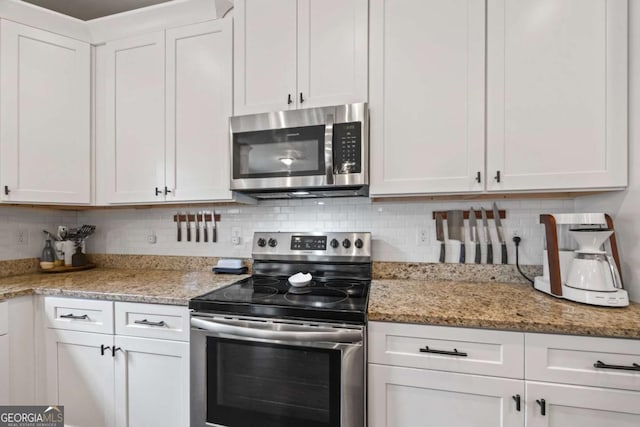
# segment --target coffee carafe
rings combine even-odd
[[[571,264],[570,270],[566,282],[566,286],[577,289],[583,289],[588,291],[607,292],[615,292],[622,288],[620,274],[613,258],[602,249],[603,244],[613,232],[613,230],[603,229],[580,228],[571,230],[570,233],[578,243],[579,249],[575,251],[575,257]]]

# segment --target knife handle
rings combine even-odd
[[[187,223],[187,241],[191,242],[191,224],[188,220]]]
[[[177,218],[177,241],[180,242],[182,241],[182,223],[180,219],[180,213],[178,213]]]
[[[217,241],[217,231],[215,225],[215,223],[212,229],[212,237],[211,239],[212,243],[216,243]]]
[[[196,223],[195,240],[196,242],[200,242],[200,227],[199,223]]]
[[[463,243],[461,243],[460,248],[460,263],[465,263],[465,244]]]
[[[444,263],[445,259],[445,243],[443,242],[441,242],[440,249],[439,261],[440,263]]]
[[[502,255],[501,253],[502,259],[502,264],[508,264],[507,250],[506,243],[502,243],[501,247]]]
[[[481,262],[481,247],[479,242],[476,242],[475,247],[475,260],[474,260],[476,264],[480,264]]]
[[[204,223],[203,232],[204,242],[208,242],[208,226],[207,222]]]
[[[486,263],[489,264],[493,264],[493,256],[492,243],[487,243],[487,259]]]

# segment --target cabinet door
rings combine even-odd
[[[369,364],[368,389],[368,423],[369,427],[447,427],[454,426],[477,427],[504,427],[508,426],[521,427],[524,422],[524,404],[518,412],[513,396],[524,397],[524,381],[471,375]]]
[[[0,26],[0,88],[2,93],[0,104],[0,164],[2,192],[2,200],[12,202],[88,204],[91,200],[90,149],[91,145],[90,122],[91,101],[90,96],[90,46],[86,43],[2,19]]]
[[[305,108],[336,105],[367,101],[368,73],[368,0],[298,0],[298,92],[296,98],[298,108]]]
[[[622,187],[627,183],[627,0],[536,0],[522,1],[488,0],[487,151],[487,172],[492,178],[500,171],[500,183],[496,178],[488,181],[488,190],[536,190]]]
[[[466,192],[481,191],[484,187],[484,143],[485,9],[484,2],[475,0],[371,0],[370,112],[371,128],[371,195],[376,196],[406,194]]]
[[[165,47],[164,31],[147,35],[106,43],[106,104],[107,108],[106,129],[108,196],[110,203],[143,202],[164,201],[165,171]],[[162,191],[156,195],[156,188]]]
[[[527,406],[527,427],[601,427],[605,426],[626,427],[637,427],[640,423],[640,393],[613,389],[595,388],[544,383],[527,382],[526,386]],[[544,399],[546,414],[542,416],[540,404],[536,401]]]
[[[9,377],[10,370],[9,363],[9,335],[1,335],[0,338],[0,405],[8,405],[10,401],[9,396],[10,396],[9,391],[10,378]]]
[[[116,370],[116,427],[128,426],[183,427],[189,426],[189,343],[130,337],[115,336],[115,347],[122,349],[116,352],[115,362]]]
[[[167,195],[167,200],[231,200],[229,185],[229,118],[232,114],[232,19],[225,19],[167,30],[167,62],[166,66],[167,86],[167,143],[166,170],[167,184],[173,191]]]
[[[65,423],[72,426],[104,427],[113,425],[114,411],[113,401],[114,391],[114,378],[113,359],[110,349],[101,354],[101,345],[112,347],[114,336],[101,334],[47,329],[46,333],[46,368],[47,396],[48,402],[54,402],[65,407]]]
[[[240,115],[285,110],[295,106],[297,81],[296,57],[297,35],[296,27],[297,21],[297,0],[236,0],[234,6],[234,115]],[[292,103],[287,103],[290,95]]]

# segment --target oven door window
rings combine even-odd
[[[233,133],[233,179],[321,175],[325,174],[324,147],[325,125],[237,133]]]
[[[337,350],[266,343],[207,337],[207,423],[235,427],[340,427],[340,410],[341,352]]]

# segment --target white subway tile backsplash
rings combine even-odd
[[[54,231],[57,225],[95,224],[98,230],[87,242],[89,251],[96,253],[203,256],[250,257],[252,237],[255,231],[370,231],[373,236],[373,254],[376,261],[423,262],[437,262],[440,247],[435,238],[435,224],[432,218],[433,210],[467,209],[471,206],[490,208],[494,201],[400,202],[372,201],[366,198],[348,198],[317,200],[273,200],[251,205],[214,207],[216,212],[222,216],[218,225],[218,243],[187,242],[184,230],[182,242],[176,242],[176,227],[172,216],[178,211],[213,210],[213,207],[130,209],[91,210],[78,212],[9,207],[0,207],[0,260],[33,257],[39,256],[44,243],[43,229]],[[540,213],[570,212],[574,210],[574,200],[556,199],[543,200],[497,200],[499,208],[507,210],[507,219],[503,222],[508,242],[509,261],[515,261],[515,250],[511,238],[515,230],[523,240],[520,249],[520,263],[525,264],[541,264],[544,241],[544,227],[537,222]],[[23,229],[28,232],[28,243],[20,245],[16,244],[16,232]],[[233,245],[231,227],[240,228],[241,245]],[[425,243],[419,242],[417,236],[420,230],[426,230],[431,240]],[[156,234],[156,244],[147,243],[148,234]],[[490,226],[495,245],[497,239],[492,220]]]

